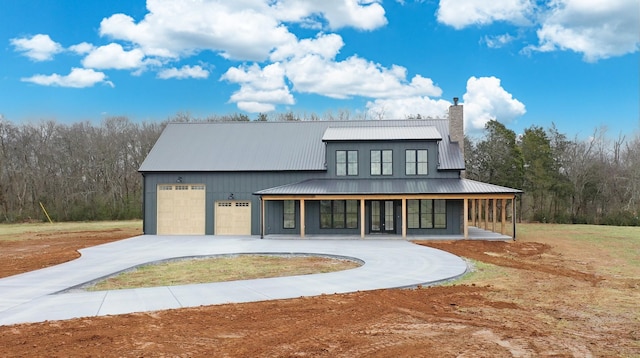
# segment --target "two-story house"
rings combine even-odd
[[[469,224],[484,223],[485,228],[495,229],[497,220],[501,232],[505,234],[508,206],[513,226],[517,190],[464,179],[463,126],[462,105],[455,104],[450,109],[448,119],[376,120],[360,121],[258,122],[172,123],[167,126],[140,168],[144,186],[144,230],[145,234],[266,235],[325,235],[364,236],[382,234],[409,236],[459,235],[468,238]]]

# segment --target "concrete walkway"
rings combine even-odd
[[[160,236],[146,235],[80,250],[82,256],[76,260],[52,267],[0,279],[0,325],[129,313],[218,304],[249,302],[380,289],[407,287],[432,284],[458,277],[466,272],[467,264],[455,255],[402,240],[262,240],[257,237],[175,236]],[[360,260],[365,263],[360,268],[331,273],[216,283],[90,292],[71,289],[89,282],[146,263],[174,258],[248,253],[255,254],[315,254],[346,257]]]

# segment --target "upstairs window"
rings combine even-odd
[[[386,175],[392,175],[393,171],[392,150],[371,150],[371,176]]]
[[[428,150],[406,150],[405,154],[406,162],[406,166],[405,175],[428,175]]]
[[[358,152],[354,150],[336,150],[336,176],[358,176]]]

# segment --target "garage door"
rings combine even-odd
[[[215,207],[215,235],[251,235],[251,201],[217,201]]]
[[[157,196],[157,235],[204,235],[206,215],[205,210],[205,201],[206,193],[204,185],[170,184],[158,185]]]

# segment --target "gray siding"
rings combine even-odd
[[[407,178],[413,179],[426,178],[459,178],[459,171],[439,171],[438,143],[434,141],[376,141],[362,142],[345,141],[341,142],[327,142],[327,177],[331,178],[352,179],[372,179]],[[415,175],[407,176],[405,173],[405,149],[424,149],[428,150],[428,175]],[[393,176],[385,176],[370,176],[370,150],[393,150]],[[358,176],[336,176],[336,150],[354,150],[358,151]]]
[[[144,177],[145,192],[144,209],[144,233],[149,234],[155,234],[157,226],[157,197],[156,192],[158,184],[176,184],[178,177],[182,177],[182,183],[189,184],[204,184],[206,188],[206,222],[205,233],[211,236],[214,232],[214,202],[220,200],[227,200],[230,194],[234,195],[234,200],[250,200],[252,204],[252,235],[260,235],[260,202],[259,197],[252,194],[257,191],[281,185],[293,183],[312,178],[321,178],[325,176],[325,172],[222,172],[206,173],[146,173]]]

